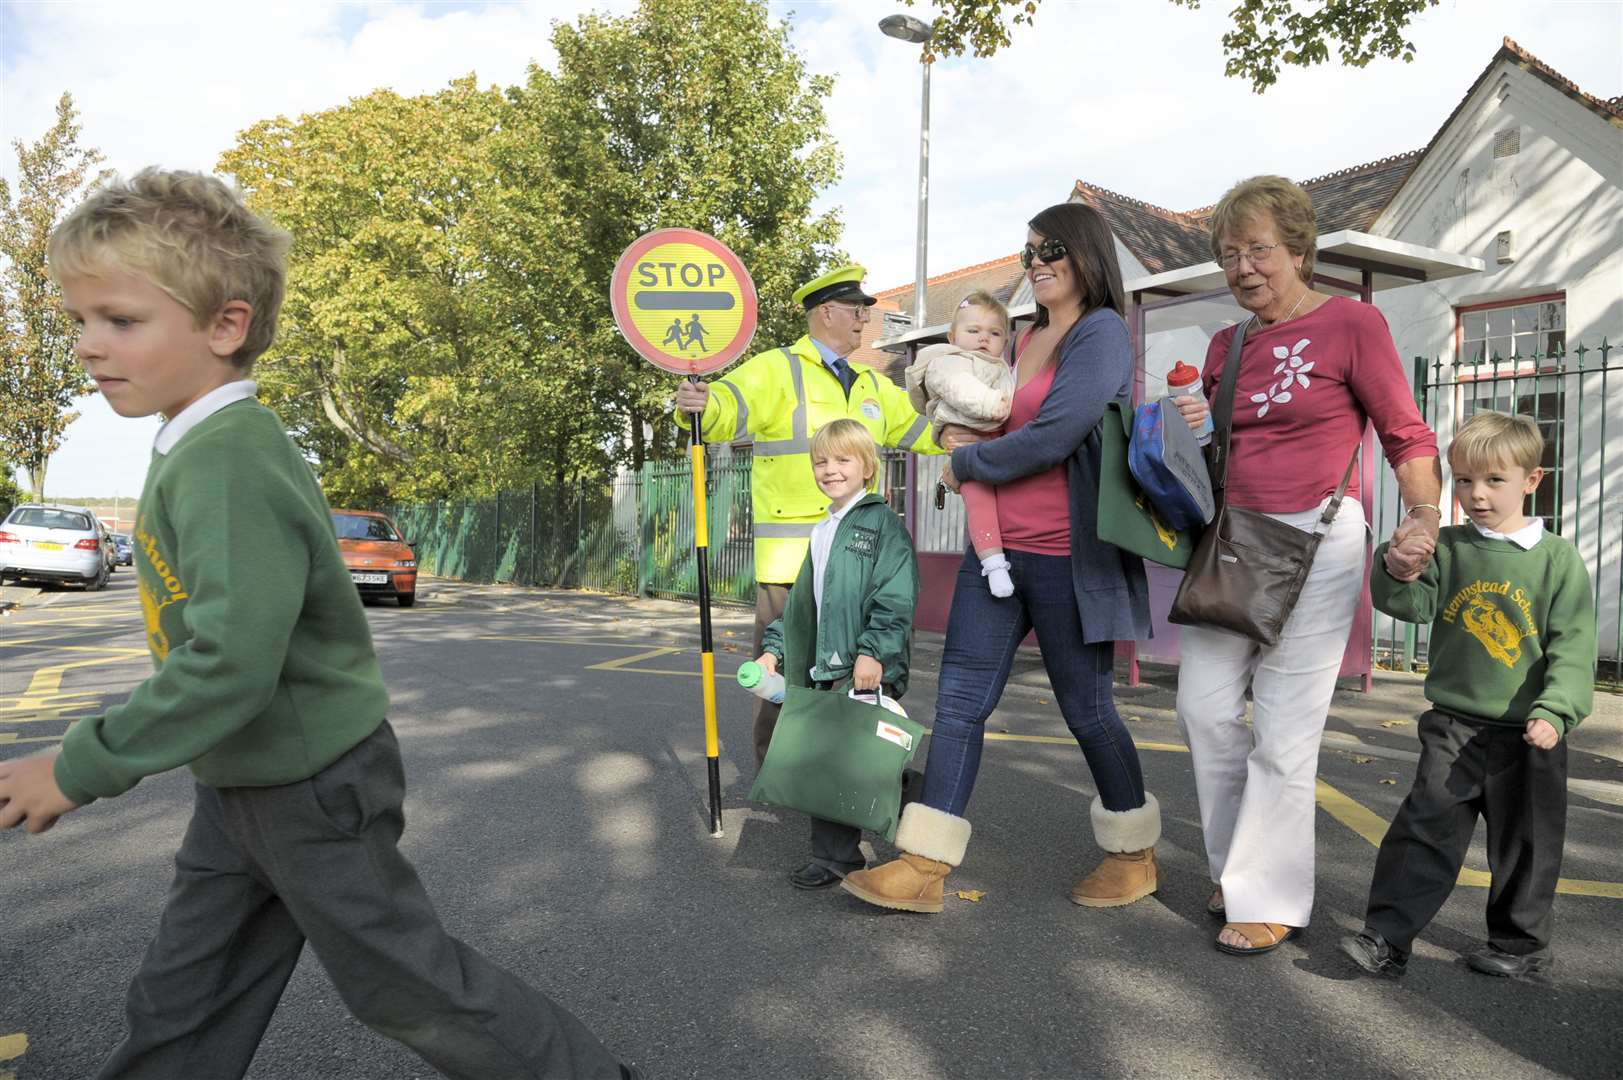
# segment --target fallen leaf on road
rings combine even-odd
[[[1391,720],[1387,721],[1381,722],[1380,727],[1390,729],[1408,723],[1406,720]]]
[[[1398,782],[1394,779],[1389,778],[1380,780],[1379,783],[1383,785],[1394,785]]]
[[[736,632],[729,630],[725,631],[723,636],[728,637],[737,637]]]
[[[979,902],[986,895],[985,891],[979,890],[958,890],[955,895],[960,899],[971,902]]]
[[[1373,762],[1375,759],[1372,757],[1360,755],[1352,755],[1352,762],[1359,764],[1365,764]]]
[[[1038,698],[1038,704],[1042,704],[1045,705],[1049,703],[1048,699]]]
[[[738,653],[738,646],[733,644],[723,644],[724,651],[731,653]]]

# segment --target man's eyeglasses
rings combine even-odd
[[[1020,252],[1020,260],[1023,268],[1030,269],[1034,261],[1039,261],[1045,264],[1052,264],[1067,256],[1068,249],[1062,240],[1048,239],[1035,247],[1028,242]]]
[[[858,322],[866,322],[872,317],[868,306],[864,305],[829,301],[829,305],[838,308],[845,310]]]
[[[1219,256],[1217,260],[1220,267],[1225,270],[1232,270],[1237,268],[1242,257],[1247,258],[1254,267],[1264,262],[1280,244],[1255,244],[1241,251],[1228,251]]]

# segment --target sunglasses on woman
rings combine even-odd
[[[1046,264],[1052,264],[1067,256],[1068,249],[1063,241],[1048,238],[1036,247],[1027,242],[1020,254],[1022,268],[1029,269],[1035,260]]]

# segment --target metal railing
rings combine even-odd
[[[541,485],[484,499],[391,505],[387,510],[417,547],[418,564],[424,573],[477,583],[510,583],[684,599],[697,599],[697,568],[694,558],[694,512],[689,465],[685,459],[647,464],[639,471],[625,470],[608,482],[579,481],[562,487]],[[711,595],[715,601],[753,606],[755,597],[749,451],[720,447],[707,454],[707,497]],[[887,450],[882,465],[885,495],[900,514],[905,506],[905,455]]]
[[[1543,518],[1547,527],[1575,544],[1589,569],[1597,617],[1597,679],[1615,685],[1623,682],[1623,498],[1623,455],[1609,452],[1609,443],[1623,435],[1623,363],[1612,363],[1615,348],[1604,339],[1598,347],[1581,346],[1547,354],[1493,356],[1482,362],[1415,357],[1414,387],[1422,415],[1437,434],[1447,480],[1446,450],[1459,426],[1476,411],[1492,410],[1530,416],[1537,421],[1545,440],[1543,481],[1527,503],[1526,514]],[[1384,667],[1412,671],[1426,659],[1430,628],[1402,623],[1376,612],[1374,627],[1376,661]],[[1376,492],[1376,537],[1388,537],[1402,511],[1394,476],[1383,468]],[[1462,521],[1445,482],[1443,503],[1445,524]]]

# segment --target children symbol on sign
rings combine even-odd
[[[705,330],[699,316],[694,313],[685,329],[679,317],[675,319],[662,340],[661,345],[675,345],[678,350],[685,352],[686,348],[694,344],[698,345],[702,352],[707,352],[705,341]]]
[[[691,318],[686,330],[688,346],[697,342],[702,352],[707,351],[704,340],[705,331],[698,315],[695,313]]]

